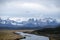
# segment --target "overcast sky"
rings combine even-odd
[[[36,18],[43,17],[49,17],[58,18],[59,20],[60,16],[60,0],[0,0],[0,16],[4,16],[17,17],[38,17]]]

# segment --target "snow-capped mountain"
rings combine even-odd
[[[6,25],[11,26],[15,27],[13,26],[18,27],[16,26],[23,27],[44,27],[45,28],[46,26],[46,28],[51,27],[53,28],[54,27],[59,24],[56,19],[50,18],[38,19],[31,18],[26,21],[16,21],[12,20],[9,18],[8,18],[4,20],[0,18],[0,27],[3,23],[6,27]],[[49,27],[47,27],[47,26],[48,26]]]

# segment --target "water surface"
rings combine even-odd
[[[23,39],[19,39],[22,40],[49,40],[49,38],[44,36],[39,36],[37,35],[25,33],[22,33],[24,37],[24,35],[27,34],[29,36],[25,36],[27,38]],[[19,34],[21,35],[21,33]]]

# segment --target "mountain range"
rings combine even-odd
[[[0,29],[36,29],[49,28],[53,28],[57,27],[60,23],[58,23],[56,19],[50,18],[38,19],[30,18],[26,21],[20,21],[20,22],[12,20],[9,18],[8,18],[4,20],[1,18],[0,19]]]

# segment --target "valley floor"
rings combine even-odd
[[[0,30],[0,40],[15,40],[21,38],[22,38],[22,36],[14,34],[14,32],[31,32],[33,30]]]

